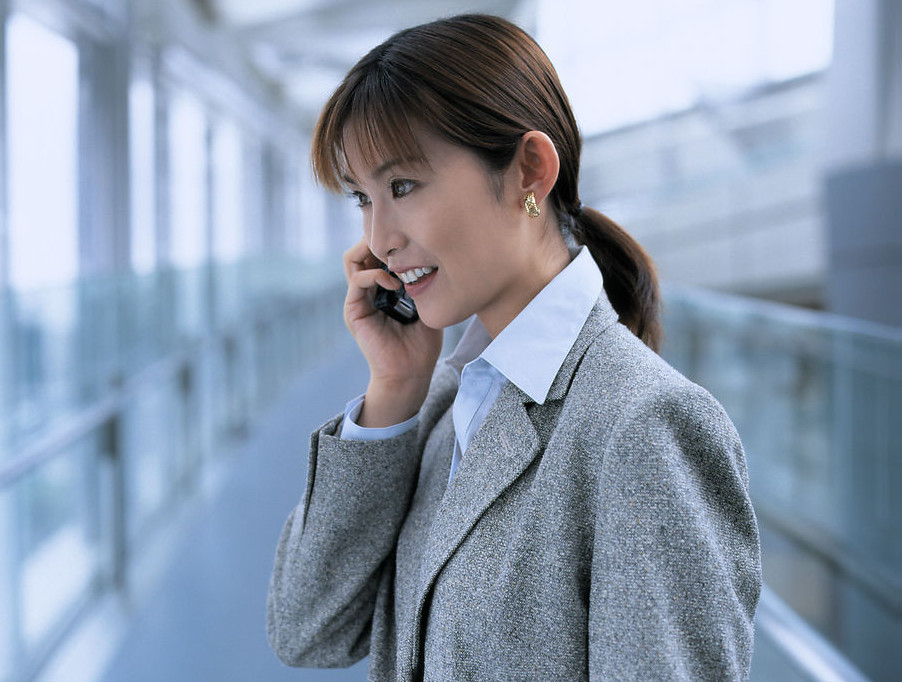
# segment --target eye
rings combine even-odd
[[[363,208],[369,205],[370,201],[369,197],[365,194],[359,191],[351,191],[346,194],[355,204],[359,208]]]
[[[406,179],[396,179],[391,181],[391,190],[393,198],[402,198],[411,192],[417,184],[415,181]]]

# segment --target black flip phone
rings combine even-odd
[[[418,320],[418,315],[414,302],[406,292],[402,283],[401,288],[397,291],[389,290],[377,285],[374,301],[375,307],[402,324],[409,324]],[[379,263],[382,269],[390,272],[385,264]],[[391,273],[396,279],[397,276]]]

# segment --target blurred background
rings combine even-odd
[[[900,680],[902,674],[902,3],[897,0],[503,0],[1,0],[0,7],[0,678],[4,682],[180,680],[364,680],[365,662],[345,672],[285,669],[267,649],[264,626],[266,584],[281,523],[302,494],[308,433],[366,385],[365,367],[343,329],[340,254],[360,233],[354,209],[312,185],[307,158],[314,116],[345,72],[367,50],[401,27],[469,9],[505,15],[534,34],[557,66],[585,137],[581,198],[627,226],[658,262],[667,303],[665,358],[722,400],[744,439],[762,537],[765,586],[757,621],[753,680]]]

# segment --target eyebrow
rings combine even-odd
[[[427,163],[425,159],[391,159],[380,164],[372,173],[372,177],[377,179],[383,175],[393,167],[404,163],[417,164],[422,164]],[[353,178],[347,174],[343,174],[343,179],[348,183],[359,187],[361,185]]]

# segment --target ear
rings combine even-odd
[[[519,176],[518,187],[522,195],[531,190],[535,193],[536,200],[539,204],[548,196],[556,183],[560,167],[559,157],[553,142],[547,134],[536,130],[525,133],[521,138],[515,158],[515,163]]]

